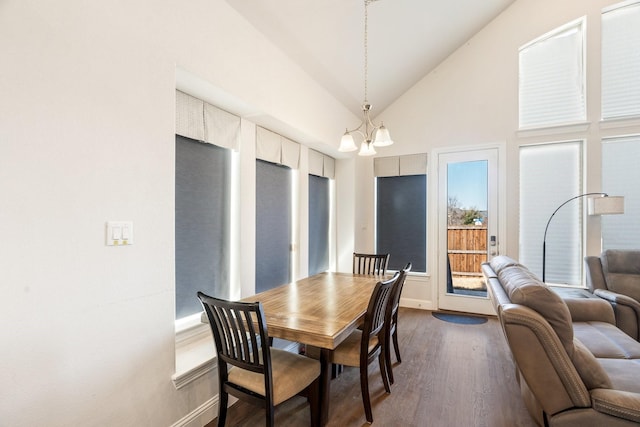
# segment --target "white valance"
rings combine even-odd
[[[176,134],[229,149],[237,150],[239,145],[240,135],[240,117],[237,116],[180,91],[176,90]]]
[[[289,167],[296,170],[299,166],[300,148],[299,144],[271,131],[258,126],[256,129],[256,158]]]
[[[335,159],[322,153],[309,149],[309,174],[328,178],[333,179],[335,175]]]
[[[422,153],[418,154],[400,156],[382,157],[374,158],[374,175],[377,177],[404,176],[413,175],[421,175],[427,173],[427,153]]]
[[[203,101],[179,91],[176,91],[176,134],[199,141],[204,141],[204,103]]]

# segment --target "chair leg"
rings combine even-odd
[[[373,423],[373,418],[372,413],[368,383],[368,366],[366,363],[360,365],[360,374],[361,390],[362,396],[365,412],[366,419],[369,424]]]
[[[394,378],[393,376],[390,352],[391,342],[390,336],[385,336],[384,349],[384,356],[387,376],[391,385],[394,383]]]
[[[401,363],[401,359],[400,354],[398,342],[397,331],[397,325],[392,335],[396,357],[398,363]]]
[[[384,386],[386,393],[391,393],[388,374],[386,366],[387,362],[383,352],[381,352],[379,356],[379,362],[380,370]]]
[[[320,409],[320,378],[318,377],[309,385],[308,390],[308,399],[310,407],[310,416],[311,421],[310,425],[313,427],[320,427],[321,423],[320,420],[321,416]]]
[[[228,402],[228,393],[224,392],[225,391],[220,391],[219,402],[218,427],[224,427],[226,423],[226,419]]]
[[[266,426],[269,427],[275,427],[275,407],[272,405],[267,405],[266,410]]]

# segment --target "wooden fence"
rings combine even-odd
[[[481,276],[481,264],[487,260],[487,230],[486,226],[471,226],[467,227],[459,226],[448,226],[448,255],[452,275],[465,276]]]

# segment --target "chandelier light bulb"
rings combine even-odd
[[[372,156],[376,154],[376,152],[370,140],[366,140],[361,143],[361,147],[359,152],[358,155],[363,156]]]
[[[350,152],[355,151],[358,149],[355,143],[353,136],[347,131],[346,130],[343,136],[342,136],[339,148],[340,153],[341,152]]]
[[[381,123],[380,127],[377,129],[375,139],[373,145],[377,147],[382,147],[389,146],[393,144],[388,129]]]

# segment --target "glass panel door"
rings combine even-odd
[[[441,309],[488,314],[494,312],[487,296],[486,284],[481,271],[481,264],[497,253],[498,246],[497,217],[497,200],[498,148],[492,149],[440,153],[438,157],[439,183],[438,197],[439,201],[439,234],[438,308]]]

